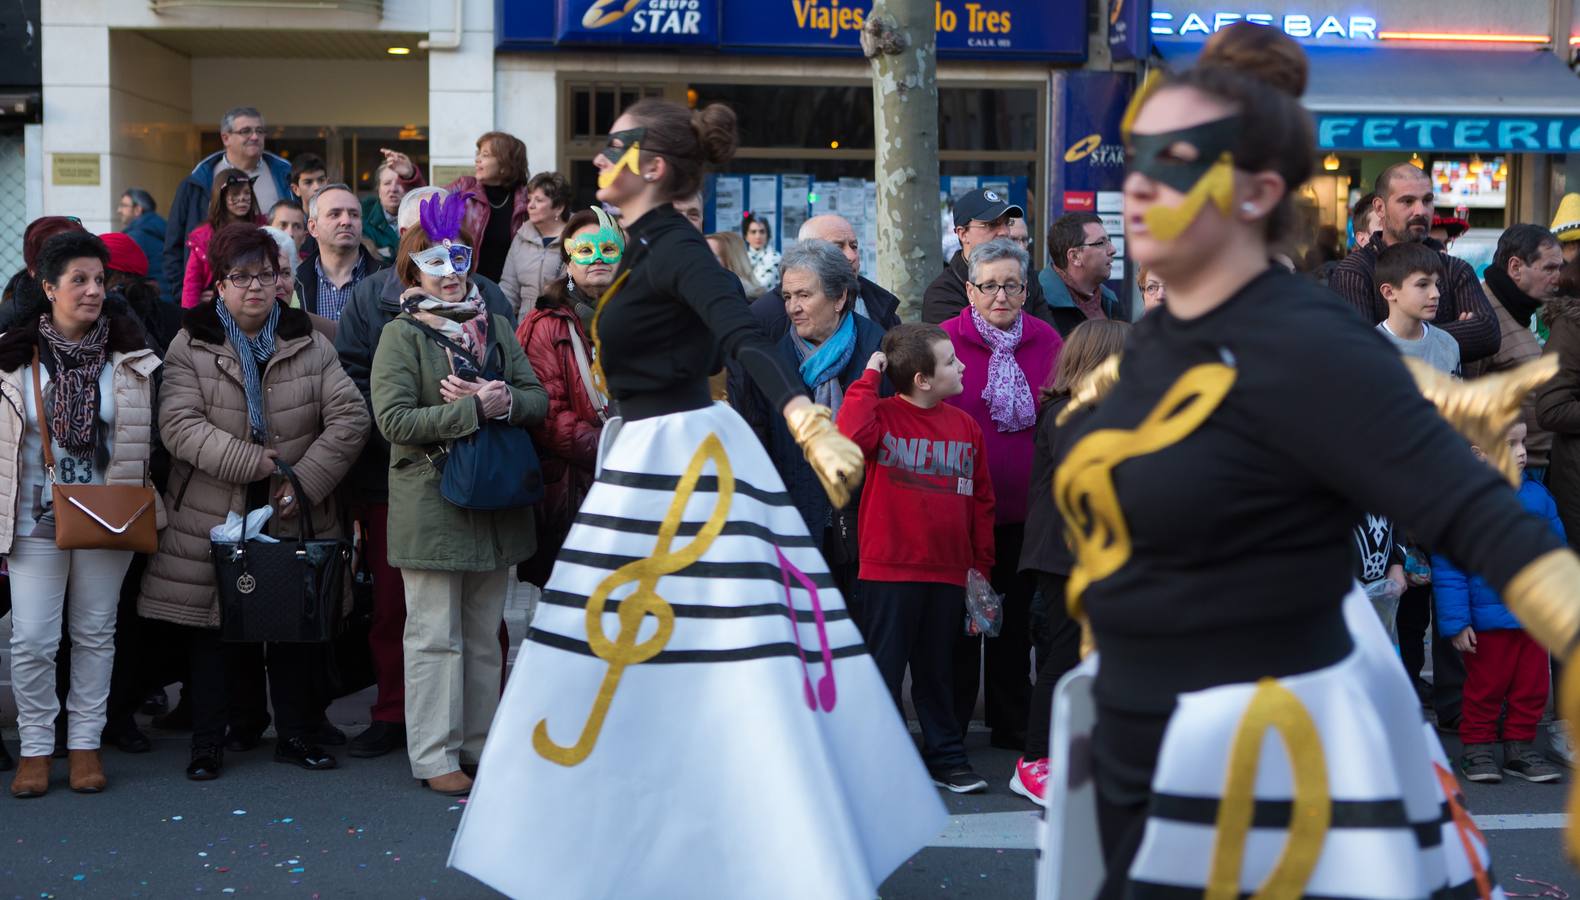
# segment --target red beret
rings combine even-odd
[[[99,235],[99,237],[109,251],[109,262],[107,268],[142,277],[148,277],[148,261],[146,255],[132,238],[123,233],[113,232]]]

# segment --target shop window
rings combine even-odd
[[[622,110],[644,98],[662,96],[665,88],[660,84],[581,84],[571,83],[567,88],[569,114],[566,121],[569,132],[567,139],[573,142],[601,142]]]

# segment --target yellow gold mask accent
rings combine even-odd
[[[1178,206],[1170,207],[1154,204],[1144,215],[1144,222],[1153,236],[1162,241],[1171,241],[1178,237],[1201,212],[1209,201],[1215,204],[1224,215],[1230,215],[1233,203],[1233,180],[1234,168],[1231,154],[1225,152],[1196,183]]]
[[[630,275],[630,270],[626,269],[619,274],[598,300],[589,329],[594,349],[590,372],[595,388],[605,396],[611,396],[602,364],[603,356],[599,327],[600,318],[609,301],[617,292]]]
[[[633,141],[614,165],[600,172],[598,178],[598,185],[600,189],[607,189],[618,177],[622,169],[628,169],[631,173],[640,177],[639,165],[640,157],[640,142]]]
[[[1122,138],[1128,140],[1136,118],[1147,99],[1162,85],[1162,76],[1159,70],[1153,69],[1146,77],[1128,105],[1122,118],[1120,126]]]
[[[675,615],[672,606],[655,591],[659,579],[683,570],[699,560],[723,530],[733,498],[734,486],[732,467],[717,435],[710,434],[697,448],[677,486],[672,501],[660,525],[652,556],[621,566],[601,581],[586,604],[586,627],[588,643],[594,654],[609,665],[576,744],[563,746],[549,739],[546,719],[538,721],[533,733],[533,747],[541,757],[567,767],[581,764],[593,750],[625,668],[645,662],[658,654],[673,635]],[[681,521],[708,461],[714,464],[718,484],[716,504],[696,536],[682,548],[672,552],[670,548],[680,528]],[[611,593],[618,587],[634,581],[638,587],[619,603],[620,630],[612,641],[604,631],[602,618]],[[642,642],[636,640],[645,617],[652,615],[658,621],[656,633]]]
[[[1252,896],[1252,900],[1276,900],[1300,897],[1319,859],[1332,814],[1325,757],[1314,720],[1294,693],[1271,678],[1259,681],[1233,740],[1225,786],[1215,825],[1216,837],[1204,900],[1233,900],[1241,896],[1240,884],[1247,841],[1253,820],[1255,804],[1254,789],[1266,732],[1271,728],[1280,738],[1289,757],[1294,797],[1285,847],[1271,873]]]
[[[1133,546],[1113,481],[1113,470],[1125,461],[1157,452],[1188,437],[1216,410],[1237,379],[1234,368],[1217,362],[1194,366],[1179,377],[1144,420],[1135,429],[1105,429],[1092,432],[1076,443],[1056,472],[1054,482],[1054,500],[1066,524],[1076,560],[1067,588],[1067,604],[1074,619],[1085,618],[1079,600],[1087,585],[1116,573],[1130,558]]]

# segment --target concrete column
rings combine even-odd
[[[493,4],[490,0],[433,0],[429,40],[441,45],[454,42],[454,8],[458,2],[462,7],[460,45],[451,50],[443,46],[430,47],[428,56],[429,74],[429,149],[433,170],[429,173],[431,180],[442,185],[448,178],[433,176],[445,166],[464,166],[470,172],[474,157],[476,140],[483,133],[495,127],[495,90]]]
[[[43,214],[76,215],[91,232],[109,231],[114,214],[114,204],[110,197],[111,106],[109,28],[104,25],[51,23],[46,19],[41,29],[43,100]],[[56,154],[89,154],[98,156],[99,184],[75,186],[55,184],[52,162]]]

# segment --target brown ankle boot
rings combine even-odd
[[[10,789],[13,797],[20,799],[40,797],[47,793],[49,781],[51,756],[22,756]]]
[[[99,749],[92,750],[69,750],[69,783],[71,790],[80,793],[98,793],[106,787],[107,781],[102,768]]]

